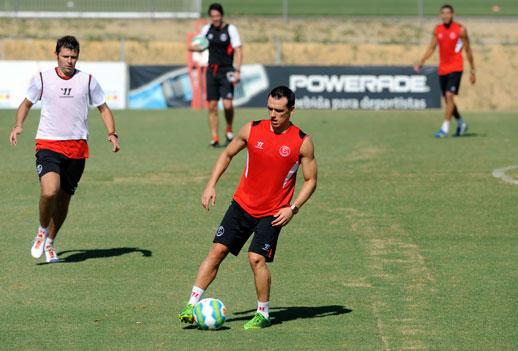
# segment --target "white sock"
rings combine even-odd
[[[47,238],[45,244],[45,246],[51,246],[53,245],[54,239]]]
[[[450,123],[450,121],[445,120],[442,125],[441,130],[447,134],[449,133]]]
[[[193,305],[197,304],[200,300],[205,290],[200,288],[196,286],[193,286],[190,298],[188,304],[192,304]]]
[[[269,301],[266,302],[262,302],[258,301],[258,305],[257,312],[258,313],[262,314],[264,317],[268,319],[269,317]]]
[[[48,228],[45,228],[41,226],[39,226],[38,230],[38,234],[42,232],[43,232],[45,236],[48,236]]]
[[[464,121],[462,117],[456,120],[457,121],[457,125],[460,126],[464,123]]]

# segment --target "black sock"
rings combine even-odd
[[[457,120],[462,118],[459,112],[458,111],[457,107],[458,106],[454,105],[453,114],[454,118],[457,119]]]

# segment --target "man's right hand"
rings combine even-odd
[[[214,208],[216,200],[216,195],[215,188],[213,187],[207,187],[204,191],[202,195],[201,202],[203,207],[208,211],[209,211],[210,205],[211,203]]]
[[[10,140],[11,145],[15,146],[17,143],[17,136],[23,132],[23,128],[18,126],[16,127],[14,127],[10,134],[9,140]]]

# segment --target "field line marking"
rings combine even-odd
[[[498,178],[505,182],[509,184],[518,185],[518,179],[513,178],[505,173],[511,170],[518,169],[518,165],[511,165],[513,166],[509,166],[493,170],[492,175],[496,178]]]

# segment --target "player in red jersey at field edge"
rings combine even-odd
[[[253,272],[258,302],[257,314],[243,327],[247,329],[263,328],[270,325],[269,312],[270,287],[271,277],[267,263],[273,261],[281,228],[289,223],[293,217],[310,197],[316,188],[317,182],[317,167],[312,139],[290,121],[295,103],[295,95],[288,87],[280,86],[275,88],[269,93],[267,105],[270,119],[251,122],[245,125],[217,160],[201,199],[202,205],[206,210],[215,205],[216,197],[216,184],[230,163],[233,157],[246,148],[247,152],[246,164],[232,202],[215,234],[212,247],[200,267],[187,305],[178,317],[183,322],[193,323],[193,307],[200,300],[202,295],[215,278],[221,263],[229,253],[237,256],[249,237],[254,234],[248,249],[248,258]],[[304,181],[300,191],[292,203],[298,166],[302,166]]]
[[[79,55],[80,48],[79,43],[74,36],[66,36],[57,40],[55,52],[57,63],[56,68],[41,72],[32,79],[25,98],[17,109],[15,126],[10,135],[10,142],[13,146],[17,144],[18,135],[22,133],[24,121],[33,105],[41,100],[41,114],[36,139],[36,170],[40,180],[41,193],[39,203],[39,217],[40,225],[31,249],[31,255],[38,259],[44,252],[47,263],[59,262],[54,246],[54,241],[67,215],[70,201],[75,192],[83,172],[88,154],[88,126],[87,121],[89,106],[95,106],[100,111],[102,119],[108,132],[108,140],[112,145],[113,152],[118,152],[120,147],[112,113],[106,103],[104,92],[94,77],[75,68]]]
[[[433,53],[437,45],[439,46],[439,77],[440,85],[445,102],[445,118],[441,127],[435,135],[438,138],[448,137],[449,133],[452,116],[457,120],[457,126],[455,136],[460,136],[466,133],[468,126],[460,114],[453,97],[458,94],[462,75],[464,69],[463,64],[462,50],[465,50],[467,59],[470,65],[470,81],[473,85],[476,80],[475,69],[473,55],[466,27],[459,23],[453,20],[454,10],[451,5],[443,5],[440,10],[440,14],[443,23],[436,26],[434,30],[432,40],[428,48],[420,61],[414,67],[416,72],[420,72],[422,66]]]

